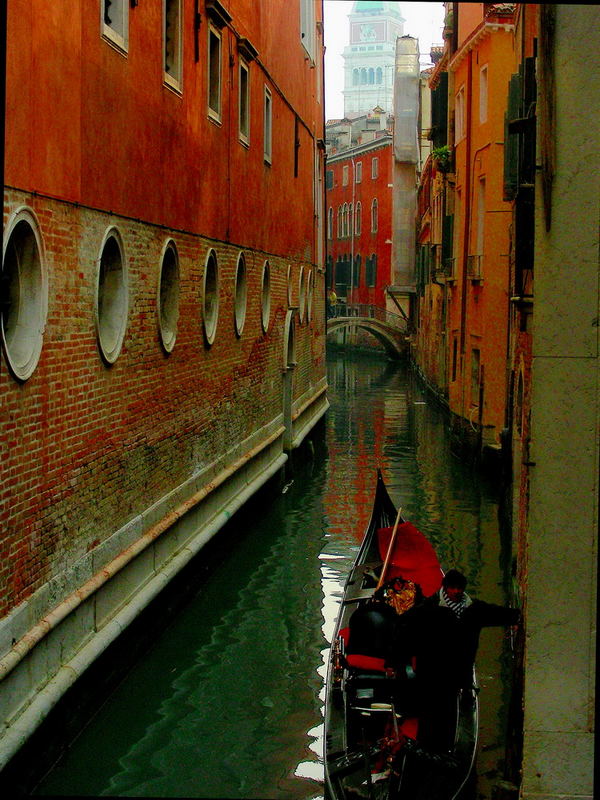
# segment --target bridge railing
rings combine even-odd
[[[330,318],[341,317],[358,317],[374,319],[399,331],[405,331],[407,328],[407,320],[401,314],[397,314],[375,305],[369,304],[354,304],[338,303],[330,312]]]

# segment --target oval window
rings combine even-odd
[[[300,267],[299,286],[299,317],[300,323],[304,322],[306,306],[306,275],[304,267]]]
[[[261,298],[261,318],[263,331],[266,333],[268,329],[270,318],[271,287],[270,282],[270,266],[268,260],[263,265]]]
[[[245,260],[243,253],[240,253],[237,264],[235,290],[235,306],[234,310],[235,328],[238,337],[242,335],[246,316],[247,294],[247,280]]]
[[[160,274],[158,300],[158,315],[159,327],[162,345],[168,354],[172,351],[176,340],[179,309],[179,269],[177,252],[174,242],[170,241],[166,246],[163,252]]]
[[[292,278],[292,266],[289,264],[287,274],[287,291],[288,307],[292,306],[293,295]]]
[[[3,342],[8,363],[13,374],[20,380],[27,380],[36,368],[41,351],[47,311],[47,293],[45,276],[42,263],[42,246],[35,217],[25,208],[15,215],[6,235],[1,278],[3,302],[0,306],[0,319]]]
[[[104,241],[99,262],[96,298],[96,320],[99,343],[103,357],[110,365],[116,361],[120,353],[125,333],[128,313],[127,282],[127,275],[124,265],[123,250],[119,234],[116,229],[112,229],[106,235]]]
[[[212,344],[215,338],[218,320],[219,304],[219,276],[217,259],[215,251],[211,249],[208,254],[205,268],[204,281],[204,330],[206,339],[208,344]]]
[[[312,270],[309,270],[308,274],[307,283],[307,320],[312,322],[313,310],[314,286],[314,274]]]

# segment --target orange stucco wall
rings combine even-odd
[[[511,219],[511,205],[503,200],[503,168],[504,113],[508,82],[514,69],[513,41],[509,31],[485,31],[475,39],[474,46],[465,45],[454,60],[454,103],[458,92],[464,90],[465,135],[455,140],[455,173],[456,211],[454,223],[456,270],[449,307],[450,356],[452,360],[453,338],[457,339],[458,360],[455,381],[450,370],[449,401],[451,410],[460,416],[482,424],[485,430],[484,437],[491,444],[498,444],[500,431],[505,424],[507,341],[509,292],[509,231]],[[482,280],[476,282],[465,274],[467,257],[482,254],[481,266]],[[473,41],[473,31],[468,30],[467,23],[476,21],[475,8],[468,5],[459,27],[462,36]],[[487,116],[482,119],[480,111],[480,81],[487,66]],[[480,350],[480,380],[474,379],[472,371],[472,351]],[[483,181],[485,185],[484,221],[480,222],[480,187]],[[478,242],[479,225],[483,225],[483,248]],[[479,408],[481,389],[483,393],[483,407]]]
[[[222,89],[223,105],[221,124],[215,124],[207,115],[207,61],[208,18],[203,12],[198,37],[200,60],[194,61],[193,2],[183,2],[183,74],[181,95],[164,86],[162,67],[162,0],[148,0],[129,10],[129,38],[126,56],[101,37],[100,12],[90,14],[84,1],[70,3],[68,15],[61,4],[45,4],[41,9],[23,0],[13,0],[8,10],[8,40],[23,56],[7,63],[7,123],[6,184],[154,223],[258,248],[311,258],[315,240],[314,219],[304,211],[313,203],[313,164],[316,139],[322,137],[323,124],[318,72],[308,59],[286,58],[300,40],[300,16],[276,0],[256,4],[249,0],[236,1],[232,25],[239,36],[248,38],[258,52],[258,59],[250,64],[250,147],[243,146],[237,136],[238,57],[236,38],[231,27],[223,29]],[[269,167],[263,161],[263,100],[265,84],[273,96],[274,159]],[[294,179],[294,117],[299,118],[299,175]]]

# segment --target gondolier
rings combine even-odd
[[[472,599],[465,591],[467,583],[466,577],[456,569],[451,569],[443,576],[441,589],[411,611],[407,618],[418,634],[422,660],[426,659],[433,664],[439,664],[450,645],[454,653],[451,666],[445,672],[462,692],[463,703],[472,701],[472,675],[482,627],[518,625],[521,615],[518,609],[493,604],[477,599]]]
[[[435,596],[441,588],[443,573],[434,550],[427,538],[395,508],[379,471],[372,514],[360,548],[346,582],[330,653],[326,686],[325,732],[325,789],[327,800],[349,800],[356,797],[385,798],[392,800],[452,800],[457,797],[471,772],[476,748],[478,721],[477,701],[469,708],[459,706],[456,691],[453,705],[426,716],[417,689],[419,667],[415,668],[416,643],[413,639],[414,628],[409,622],[416,606],[433,619],[455,613],[447,608],[438,616],[433,602],[427,606],[420,598]],[[371,623],[384,628],[390,624],[393,652],[379,645],[378,632],[370,643],[368,631]],[[433,731],[452,744],[444,750],[424,748],[428,723]],[[452,662],[455,646],[444,653],[444,664]],[[443,732],[451,728],[456,733],[449,739]],[[374,616],[371,611],[378,608],[381,613]],[[383,611],[381,598],[388,607]]]

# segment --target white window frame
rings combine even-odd
[[[26,381],[35,371],[41,354],[48,309],[48,284],[46,270],[46,258],[39,223],[32,209],[21,207],[11,216],[4,234],[2,260],[0,272],[6,282],[5,289],[9,305],[0,312],[0,333],[6,358],[12,373],[20,381]]]
[[[270,319],[271,291],[270,264],[268,260],[264,260],[261,283],[261,321],[263,332],[267,333],[269,325]]]
[[[374,157],[373,156],[371,165],[372,167],[371,175],[372,179],[377,179],[377,178],[379,174],[378,164],[379,160],[378,157]]]
[[[97,268],[95,294],[95,311],[97,338],[102,357],[109,364],[115,363],[120,354],[127,326],[129,306],[129,287],[127,261],[123,240],[118,229],[113,226],[105,231],[97,261]],[[107,256],[109,244],[118,251],[118,260],[109,260]]]
[[[455,97],[455,137],[457,142],[463,139],[466,133],[465,128],[465,87],[461,86]]]
[[[479,119],[481,123],[486,122],[488,118],[488,64],[481,66],[480,72],[479,95]]]
[[[175,344],[179,314],[179,299],[180,287],[178,251],[175,242],[171,239],[164,244],[160,262],[159,279],[157,297],[157,313],[159,330],[162,345],[166,353],[172,352]]]
[[[163,78],[165,84],[179,92],[181,91],[183,72],[183,54],[182,49],[183,45],[182,34],[182,0],[163,0]],[[169,14],[175,11],[174,28],[176,40],[173,47],[172,54],[172,64],[169,63],[169,59],[167,53],[167,26]]]
[[[264,141],[263,145],[264,151],[264,161],[270,165],[272,162],[272,120],[273,116],[272,109],[273,98],[270,90],[265,84],[264,91],[264,110],[263,115],[264,125],[263,123]]]
[[[316,60],[316,24],[315,9],[316,3],[312,0],[300,0],[300,30],[301,42],[311,61],[314,64]]]
[[[485,176],[480,176],[477,189],[477,218],[476,241],[476,255],[482,256],[484,253],[485,231],[486,203],[486,180]]]
[[[299,274],[298,295],[299,319],[301,325],[305,320],[306,310],[307,290],[306,273],[305,268],[301,265]]]
[[[216,122],[221,123],[222,103],[222,36],[220,31],[213,25],[210,22],[208,26],[207,43],[207,100],[208,114],[209,118]],[[218,53],[217,66],[213,62],[212,41],[218,41]],[[217,108],[212,105],[214,98],[214,93],[216,89]]]
[[[238,338],[242,336],[246,319],[248,288],[246,262],[244,253],[240,252],[238,256],[235,281],[234,304],[234,321],[236,334]]]
[[[357,184],[362,182],[362,161],[358,161],[360,162],[356,162],[355,169],[355,183]]]
[[[250,67],[246,60],[240,56],[239,61],[238,78],[239,82],[238,101],[238,117],[239,139],[244,145],[249,145],[250,139]],[[242,75],[245,75],[245,81],[243,81]]]
[[[347,165],[343,165],[342,170],[342,186],[347,186],[349,181],[349,166]]]
[[[371,232],[374,233],[378,232],[378,202],[377,198],[374,198],[371,205]]]
[[[106,7],[107,0],[103,0],[100,4],[100,12],[101,34],[103,38],[123,53],[127,54],[128,48],[129,0],[110,0],[111,8],[107,10]],[[114,14],[111,24],[105,21],[105,17],[106,12]]]
[[[209,248],[206,258],[203,279],[203,324],[205,337],[208,345],[212,345],[215,339],[217,330],[219,314],[220,286],[220,278],[219,265],[216,251],[212,248]],[[209,265],[211,270],[209,275]]]
[[[358,201],[355,208],[355,226],[354,228],[356,236],[360,236],[362,228],[362,202]]]

